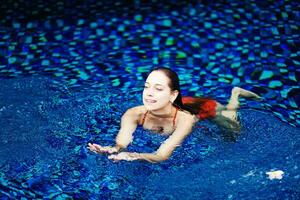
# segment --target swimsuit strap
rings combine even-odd
[[[175,122],[178,110],[177,106],[176,108],[176,110],[173,120],[173,128],[175,128]]]
[[[178,110],[177,106],[176,108],[176,110],[173,120],[173,128],[175,128],[175,122]],[[147,109],[146,113],[145,113],[143,118],[142,121],[141,125],[143,126],[147,115],[149,111]]]
[[[143,118],[142,121],[141,125],[143,126],[145,121],[146,115],[148,114],[148,110],[147,109],[146,113],[145,113]]]

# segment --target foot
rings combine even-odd
[[[244,97],[248,98],[252,98],[258,100],[262,99],[261,98],[260,96],[252,92],[238,87],[234,87],[232,91],[234,93],[240,94],[238,95]]]

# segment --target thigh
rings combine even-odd
[[[238,122],[237,117],[237,109],[230,110],[232,109],[227,109],[227,107],[223,105],[218,102],[217,101],[216,113],[216,117],[221,116],[228,118],[228,119],[233,121]]]
[[[240,130],[240,124],[238,120],[237,121],[238,115],[237,110],[226,110],[226,107],[221,104],[218,103],[217,106],[216,111],[216,115],[214,119],[211,121],[213,121],[219,126],[229,131],[239,132]]]

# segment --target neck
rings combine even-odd
[[[161,109],[157,110],[152,110],[150,111],[151,115],[158,117],[164,117],[166,118],[172,116],[173,108],[174,107],[170,102],[170,104]]]

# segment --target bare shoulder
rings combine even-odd
[[[124,113],[123,117],[130,118],[138,121],[140,119],[141,115],[142,115],[146,112],[146,108],[142,105],[140,106],[138,106],[130,108]]]
[[[193,126],[196,121],[195,116],[191,114],[188,112],[181,110],[179,111],[178,112],[177,124],[180,125],[184,125],[182,124]]]
[[[191,132],[196,121],[195,120],[195,116],[185,111],[182,110],[178,111],[178,116],[176,122],[176,126],[175,130],[172,135],[173,138],[176,138],[181,140],[191,133]]]
[[[128,109],[126,112],[126,113],[133,114],[142,114],[146,112],[146,110],[145,106],[141,105],[139,106],[133,107]]]

